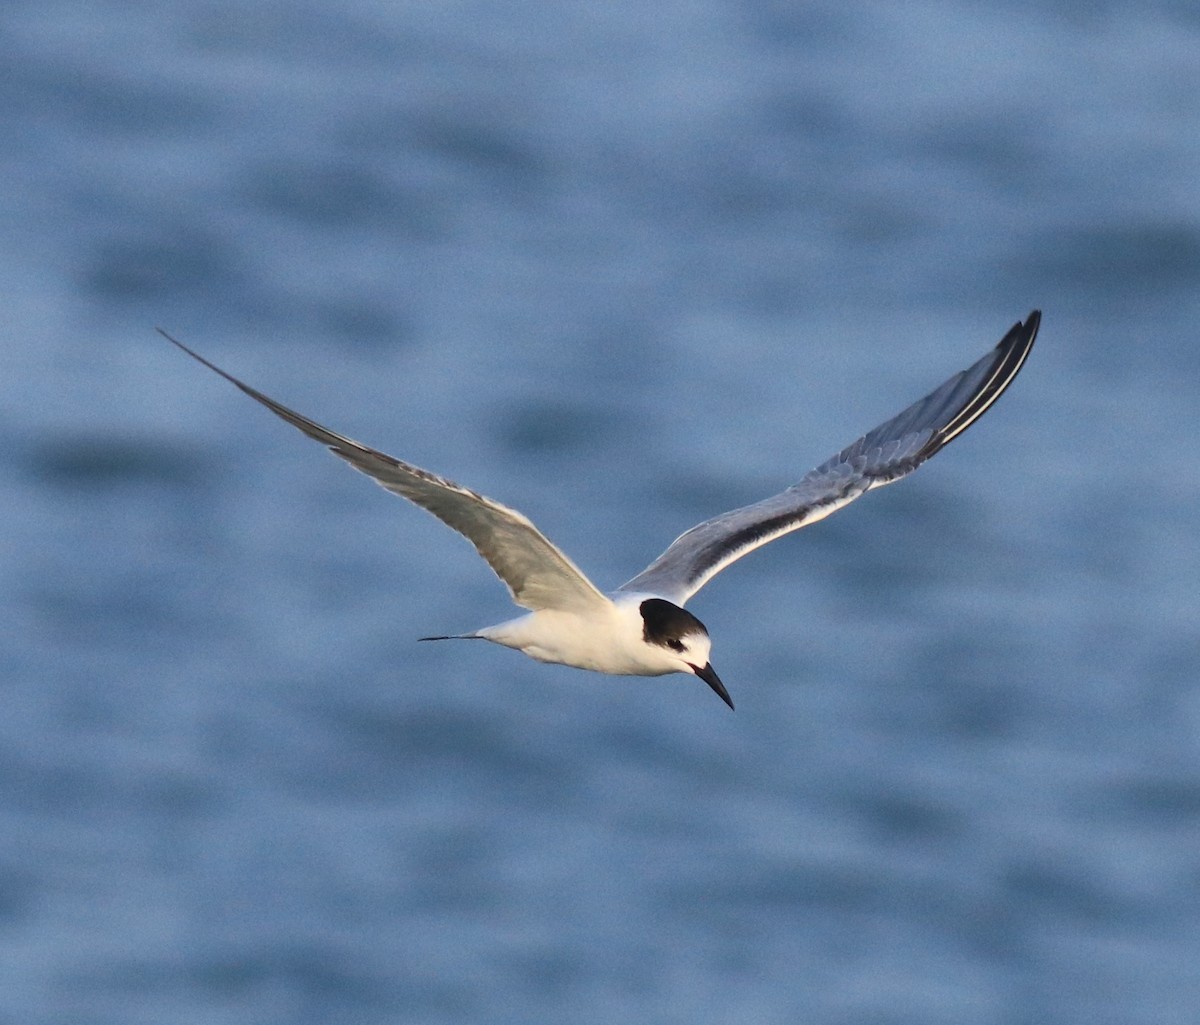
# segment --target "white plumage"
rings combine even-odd
[[[871,490],[907,475],[974,423],[1012,382],[1032,349],[1041,315],[1037,310],[1015,325],[991,352],[888,421],[863,436],[778,495],[710,519],[685,532],[642,572],[606,596],[521,513],[443,478],[340,435],[272,400],[160,331],[169,341],[390,491],[417,504],[466,537],[508,587],[515,603],[531,611],[517,618],[458,637],[484,639],[522,651],[532,658],[611,674],[655,676],[678,672],[691,673],[704,680],[732,708],[732,701],[709,661],[711,642],[704,625],[682,607],[691,596],[730,563],[774,539],[823,518]]]

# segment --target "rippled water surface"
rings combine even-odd
[[[1195,352],[1200,309],[1200,20],[1188,4],[863,4],[240,3],[11,2],[2,13],[1,281],[9,332],[0,353],[0,581],[0,1023],[774,1023],[1190,1024],[1200,1003],[1200,726]],[[491,645],[417,645],[419,635],[476,628],[511,614],[505,592],[459,537],[355,475],[161,341],[157,324],[304,413],[523,509],[605,588],[625,580],[691,523],[779,488],[980,355],[1034,306],[1045,310],[1041,340],[1016,385],[984,420],[913,478],[739,563],[694,599],[737,714],[693,679],[611,679],[534,663]]]

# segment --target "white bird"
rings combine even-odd
[[[689,672],[707,683],[732,710],[733,702],[710,662],[711,641],[704,625],[683,607],[689,598],[726,566],[764,544],[825,517],[872,490],[907,475],[973,424],[1010,385],[1031,351],[1041,316],[1036,310],[1013,326],[992,351],[890,420],[872,430],[779,494],[712,518],[683,533],[648,567],[611,593],[604,594],[521,513],[462,486],[331,431],[257,391],[158,329],[169,341],[393,493],[412,501],[466,537],[509,589],[514,603],[530,611],[519,617],[466,634],[420,638],[424,640],[483,639],[521,651],[532,659],[618,675],[654,676]]]

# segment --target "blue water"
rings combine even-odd
[[[0,348],[0,585],[0,1022],[21,1025],[252,1023],[815,1023],[819,1025],[1172,1025],[1200,1015],[1200,547],[1196,535],[1200,407],[1200,19],[1193,4],[955,3],[442,3],[9,0],[0,16],[0,228],[6,342]],[[914,477],[737,564],[695,599],[737,714],[693,679],[617,680],[532,663],[492,645],[417,645],[419,635],[475,628],[510,615],[506,594],[461,539],[346,469],[159,339],[156,323],[304,413],[522,508],[604,587],[618,585],[692,522],[774,491],[976,358],[1034,306],[1046,311],[1041,340],[1013,389],[982,422]]]

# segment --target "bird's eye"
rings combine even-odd
[[[666,643],[669,648],[677,652],[684,652],[685,647],[682,641],[677,639],[669,639]]]

